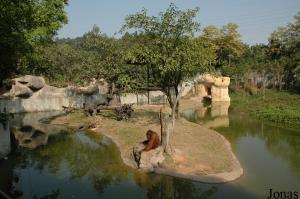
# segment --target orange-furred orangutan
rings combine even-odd
[[[160,145],[160,141],[159,137],[157,133],[151,130],[148,130],[146,134],[147,140],[144,141],[140,143],[138,143],[134,146],[133,150],[133,154],[134,160],[136,161],[138,168],[140,165],[140,161],[142,152],[146,152],[156,148]]]
[[[147,138],[148,139],[143,142],[143,143],[145,146],[145,148],[141,151],[149,151],[149,150],[157,148],[160,144],[160,140],[158,134],[155,132],[151,130],[148,130],[146,134]]]

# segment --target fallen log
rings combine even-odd
[[[76,109],[74,107],[70,107],[69,105],[69,107],[65,106],[62,106],[63,109],[66,114],[74,112]]]
[[[115,112],[117,120],[119,121],[125,119],[127,119],[126,120],[130,118],[133,111],[134,111],[132,107],[134,105],[132,104],[124,104],[120,106],[110,106],[101,104],[94,108],[93,109],[89,108],[85,108],[85,110],[84,110],[87,116],[95,116],[97,112],[98,113],[99,113],[103,110],[110,110]]]
[[[104,106],[102,105],[98,106],[99,111],[104,110],[113,110],[115,113],[118,121],[125,119],[126,119],[126,120],[130,118],[133,111],[134,111],[132,107],[134,105],[132,104],[124,104],[120,106]]]

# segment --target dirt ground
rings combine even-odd
[[[221,173],[224,176],[231,172],[235,172],[235,174],[242,175],[242,170],[231,150],[230,143],[220,134],[212,130],[203,127],[197,124],[189,122],[180,117],[176,122],[174,135],[172,139],[172,146],[174,153],[172,156],[168,156],[161,166],[166,171],[176,174],[199,176],[207,176]],[[95,117],[87,117],[82,113],[75,113],[56,118],[51,122],[54,124],[62,124],[77,128],[82,125],[92,123],[96,124],[96,128],[92,129],[94,133],[101,133],[111,138],[118,146],[120,150],[122,158],[127,165],[134,167],[135,165],[132,159],[132,148],[136,142],[140,142],[146,139],[146,131],[149,129],[155,130],[160,136],[160,128],[158,116],[159,110],[162,109],[164,113],[169,111],[168,106],[148,105],[136,106],[132,118],[126,121],[117,121],[112,112],[103,112]],[[182,100],[181,106],[182,110],[195,106],[196,101],[190,100]],[[220,182],[225,181],[227,179],[222,179]],[[234,171],[238,169],[238,172]]]

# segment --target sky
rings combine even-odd
[[[235,23],[239,25],[239,32],[242,36],[241,38],[243,42],[252,45],[259,43],[267,43],[269,35],[280,26],[284,26],[293,21],[295,16],[300,10],[300,0],[69,0],[69,4],[65,9],[67,13],[69,21],[58,33],[58,38],[72,38],[80,36],[92,29],[94,24],[100,27],[101,32],[105,33],[110,36],[119,31],[124,22],[125,17],[130,14],[133,14],[146,8],[150,15],[156,15],[160,12],[166,10],[170,3],[176,3],[174,4],[183,10],[200,6],[200,11],[196,19],[201,25],[201,29],[209,25],[213,25],[220,27],[230,22]]]

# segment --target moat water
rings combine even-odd
[[[36,122],[39,118],[48,117],[57,113],[46,113],[19,115],[10,124],[11,129],[16,127],[20,130],[13,130],[11,138],[11,153],[4,159],[0,160],[0,198],[4,197],[4,193],[11,198],[136,198],[163,199],[178,198],[187,199],[192,198],[211,199],[215,198],[220,199],[228,198],[233,199],[254,199],[267,198],[270,189],[277,191],[300,191],[300,132],[271,126],[229,110],[229,115],[211,116],[209,109],[199,114],[201,108],[184,111],[183,116],[189,120],[215,129],[222,134],[231,142],[233,150],[244,169],[245,173],[241,178],[233,182],[221,184],[207,184],[165,176],[141,173],[126,166],[122,161],[117,147],[111,140],[104,136],[96,136],[88,132],[70,129],[58,126],[53,126]]]

